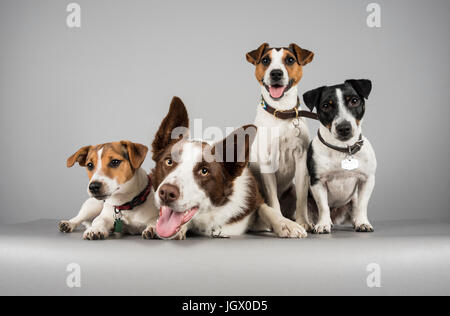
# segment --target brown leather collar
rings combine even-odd
[[[320,131],[318,131],[318,137],[321,142],[326,146],[334,150],[344,153],[349,154],[350,156],[354,155],[360,151],[364,143],[364,141],[361,133],[359,139],[354,145],[345,147],[341,147],[335,146],[330,144],[325,141],[320,133]]]
[[[301,117],[306,117],[311,119],[318,120],[318,116],[315,113],[307,111],[299,110],[300,102],[299,98],[297,98],[297,104],[294,108],[287,110],[278,110],[269,105],[264,99],[263,96],[261,100],[261,105],[263,109],[276,118],[285,120],[298,118]]]

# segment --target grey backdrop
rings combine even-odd
[[[372,29],[366,26],[366,5],[372,1],[349,0],[307,1],[97,1],[77,0],[82,9],[82,29],[69,29],[66,25],[66,5],[72,1],[47,1],[0,0],[0,135],[2,151],[0,157],[1,204],[0,223],[12,223],[44,218],[67,218],[74,215],[86,196],[87,177],[81,168],[66,169],[65,159],[83,145],[126,139],[149,144],[174,94],[183,98],[192,118],[202,118],[205,126],[239,126],[253,121],[259,97],[259,88],[253,76],[253,67],[245,61],[245,53],[264,42],[279,46],[294,42],[315,52],[315,61],[306,67],[299,88],[300,93],[324,84],[334,84],[350,78],[371,78],[375,87],[369,101],[364,131],[375,147],[379,162],[378,181],[369,212],[370,218],[376,221],[398,219],[449,218],[449,119],[448,91],[450,84],[449,55],[450,1],[377,1],[382,6],[382,28]],[[148,156],[144,167],[150,170],[152,163]],[[317,126],[311,123],[310,128],[315,131]]]

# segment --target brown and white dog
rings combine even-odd
[[[255,124],[259,130],[251,151],[251,162],[250,167],[261,184],[261,190],[268,205],[274,209],[279,219],[283,216],[292,217],[294,211],[296,222],[302,227],[305,234],[313,228],[308,217],[308,209],[307,205],[308,197],[309,181],[306,160],[310,137],[308,127],[304,119],[299,116],[299,102],[297,86],[303,75],[303,67],[313,60],[313,53],[294,44],[281,48],[272,48],[266,42],[258,48],[246,54],[246,60],[255,66],[255,76],[261,87],[262,100],[257,109]],[[286,205],[282,204],[282,200],[287,201]],[[264,134],[263,130],[271,130]]]
[[[146,146],[128,141],[122,141],[90,146],[85,146],[80,149],[67,160],[67,167],[72,167],[77,161],[81,167],[86,167],[89,178],[88,193],[91,197],[82,206],[77,216],[68,221],[60,221],[59,228],[61,232],[70,233],[80,225],[84,223],[89,227],[84,233],[83,238],[89,240],[107,239],[114,228],[118,228],[118,220],[120,224],[120,232],[131,234],[140,234],[147,239],[155,237],[155,230],[158,211],[154,205],[154,191],[152,187],[150,178],[141,166],[145,159],[148,150]]]
[[[211,145],[201,141],[190,140],[188,136],[189,120],[185,106],[179,98],[174,97],[171,103],[169,112],[162,122],[152,144],[153,158],[156,164],[153,172],[153,183],[156,194],[155,202],[160,209],[160,215],[156,228],[158,236],[165,239],[185,239],[188,230],[204,236],[217,237],[228,237],[242,234],[249,230],[258,230],[269,227],[280,237],[302,237],[302,233],[288,218],[281,221],[271,215],[276,213],[265,204],[258,190],[258,186],[248,167],[249,153],[256,131],[254,125],[245,126],[235,131],[223,140]]]

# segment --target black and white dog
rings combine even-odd
[[[365,110],[365,101],[368,97],[372,88],[371,80],[348,80],[343,84],[330,87],[324,86],[308,92],[303,95],[304,102],[312,112],[316,108],[321,125],[317,136],[311,143],[308,153],[307,163],[311,182],[311,191],[318,208],[318,213],[313,232],[321,234],[331,232],[332,224],[342,224],[350,220],[357,232],[373,232],[373,228],[368,219],[367,212],[368,204],[375,185],[375,176],[377,165],[375,153],[369,141],[363,136],[361,127]]]

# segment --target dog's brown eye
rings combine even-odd
[[[92,171],[94,168],[94,164],[91,162],[90,161],[87,165],[87,169],[90,171]]]
[[[200,171],[201,175],[204,176],[208,175],[209,174],[209,170],[205,167],[203,167]]]
[[[167,166],[171,167],[173,164],[173,160],[169,158],[168,160],[167,158],[165,162]]]
[[[358,107],[360,104],[360,99],[355,97],[354,97],[350,100],[349,105],[352,107]]]
[[[292,65],[295,61],[296,60],[292,57],[287,57],[285,61],[286,64],[288,65]]]
[[[268,57],[264,57],[261,61],[261,63],[265,66],[269,65],[270,63],[270,59]]]
[[[111,168],[115,168],[119,167],[119,166],[121,163],[121,161],[116,159],[113,159],[109,164],[109,165]]]

